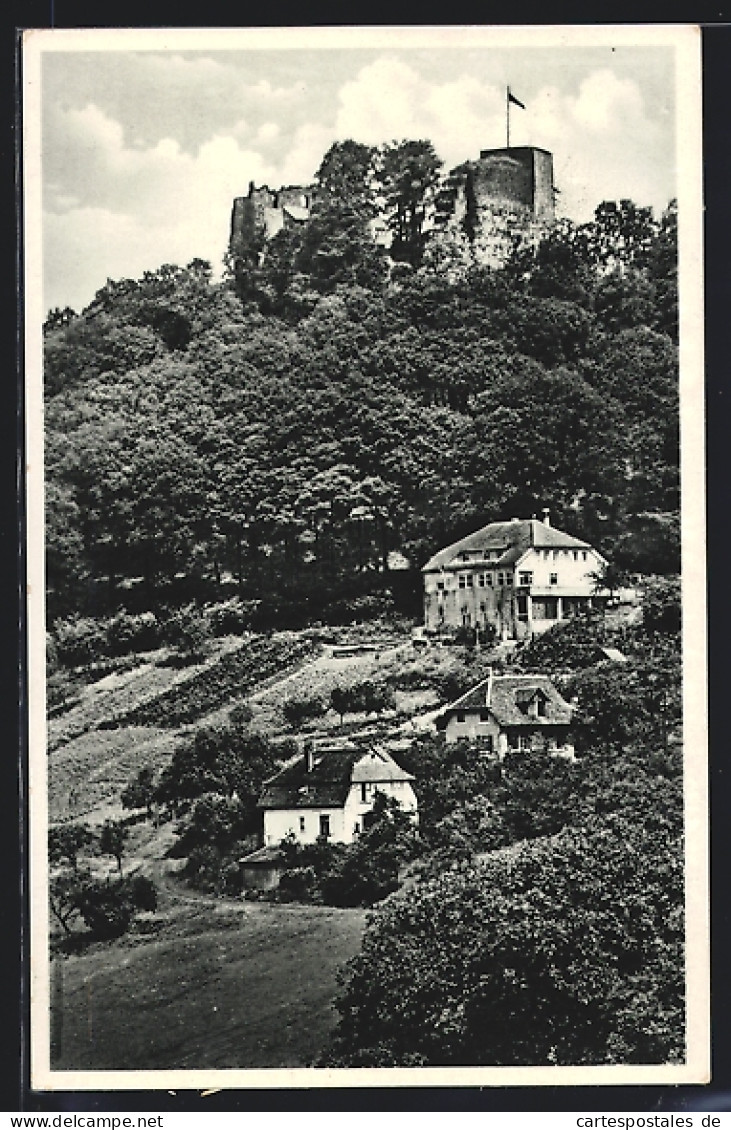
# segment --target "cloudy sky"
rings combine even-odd
[[[505,84],[526,106],[511,113],[511,143],[541,146],[553,152],[561,213],[579,221],[589,218],[599,201],[627,197],[660,211],[675,194],[675,53],[673,47],[628,43],[609,28],[598,46],[577,45],[570,36],[548,47],[536,40],[513,45],[483,29],[463,36],[436,31],[414,43],[406,33],[337,40],[308,28],[309,36],[283,39],[238,31],[214,39],[143,36],[134,41],[90,40],[57,39],[39,54],[42,173],[44,307],[84,307],[107,278],[135,277],[166,262],[182,264],[201,256],[219,269],[226,246],[232,198],[246,193],[249,180],[274,186],[310,181],[331,142],[348,138],[375,144],[392,139],[429,138],[448,168],[489,148],[505,145]]]

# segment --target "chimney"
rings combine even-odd
[[[550,510],[548,507],[544,507],[542,511],[543,515],[543,524],[550,527],[551,524],[550,519]]]
[[[313,771],[315,762],[314,755],[314,743],[311,738],[304,742],[304,749],[305,769],[308,774]]]
[[[489,707],[491,703],[493,676],[493,667],[488,667],[486,695],[485,698],[485,705]]]

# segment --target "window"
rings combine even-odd
[[[519,594],[517,598],[517,615],[519,620],[524,621],[528,621],[528,599],[526,595]]]
[[[549,597],[545,599],[545,619],[556,620],[558,616],[557,599]]]
[[[321,837],[328,838],[330,835],[330,818],[329,814],[320,814],[319,819],[320,832],[319,833]]]
[[[474,579],[472,574],[470,573],[471,574],[467,574],[466,581],[469,588],[473,587],[473,583]]]
[[[574,550],[573,553],[573,558],[576,562],[578,559],[578,551]]]
[[[485,583],[485,574],[481,573],[477,575],[477,582],[479,587],[484,587]]]
[[[300,814],[299,821],[299,828],[300,832],[304,832],[306,827],[305,817]]]
[[[497,575],[497,582],[498,586],[502,586],[504,583],[504,575],[501,571]]]
[[[512,573],[506,573],[505,576],[505,581],[506,585],[511,586],[513,581],[513,578]]]
[[[559,555],[559,551],[556,549],[552,550],[553,560],[557,560]]]
[[[357,822],[354,825],[354,835],[359,835],[361,829],[360,828],[360,824],[361,823]]]
[[[558,585],[558,573],[552,572],[549,577],[549,581],[551,585]]]
[[[457,713],[457,723],[462,724],[464,724],[466,719],[465,718],[465,712],[461,711]]]
[[[587,553],[586,551],[582,551],[582,560],[586,561],[587,559]]]
[[[479,720],[484,723],[490,721],[490,711],[487,709],[481,709],[479,713]]]
[[[494,578],[492,573],[487,573],[485,577],[488,588],[493,586]]]
[[[443,591],[445,587],[445,582],[443,581],[438,581],[437,584],[437,590],[439,591]]]
[[[466,586],[466,578],[465,574],[459,574],[458,579],[458,585],[460,589],[464,589]]]
[[[363,782],[361,785],[361,802],[366,803],[370,798],[372,787],[371,783]]]
[[[533,575],[532,571],[520,571],[519,574],[519,584],[522,586],[529,586],[533,584]]]

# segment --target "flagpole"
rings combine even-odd
[[[507,148],[510,149],[510,87],[506,86],[506,109],[507,131]]]

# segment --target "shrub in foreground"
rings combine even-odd
[[[388,900],[369,924],[361,953],[351,962],[337,1006],[340,1016],[328,1065],[563,1065],[617,1063],[656,1064],[681,1061],[684,1053],[683,944],[683,867],[677,831],[660,817],[645,827],[615,814],[582,830],[568,829],[556,836],[505,849],[478,866],[464,865]]]

